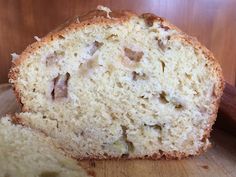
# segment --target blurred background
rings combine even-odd
[[[83,14],[90,10],[95,9],[97,5],[104,5],[114,10],[123,9],[135,11],[138,13],[151,12],[163,17],[167,19],[174,24],[187,33],[198,38],[200,42],[208,47],[212,51],[222,67],[226,81],[235,86],[236,82],[236,0],[0,0],[0,83],[4,83],[8,81],[7,74],[11,64],[11,53],[15,52],[19,55],[26,47],[26,46],[35,41],[33,37],[34,36],[42,37],[43,36],[70,17]]]

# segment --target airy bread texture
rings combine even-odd
[[[78,165],[76,161],[68,157],[61,151],[52,143],[50,138],[41,133],[37,132],[33,130],[14,123],[17,118],[15,117],[5,116],[7,117],[0,118],[0,177],[67,177],[84,177],[88,176],[85,171],[80,167]]]
[[[179,158],[198,154],[206,150],[210,144],[208,139],[212,125],[215,121],[219,103],[223,88],[223,78],[221,68],[210,52],[195,39],[191,38],[169,23],[161,18],[151,14],[144,14],[140,16],[129,12],[113,12],[98,10],[90,13],[83,17],[75,18],[73,22],[53,32],[27,48],[15,61],[10,73],[10,81],[13,85],[18,98],[22,104],[24,113],[19,114],[22,122],[42,131],[51,137],[62,146],[64,150],[79,159],[94,158],[118,158],[122,157],[135,158]]]

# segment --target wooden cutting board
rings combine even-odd
[[[213,147],[201,156],[182,160],[161,160],[157,161],[147,160],[121,160],[117,161],[113,160],[107,161],[86,161],[78,162],[92,175],[98,177],[186,177],[190,176],[199,177],[236,177],[236,137],[235,137],[220,130],[215,129],[212,134]],[[12,91],[10,86],[8,84],[0,85],[0,117],[8,113],[13,113],[19,110],[19,108],[16,102],[15,97]]]

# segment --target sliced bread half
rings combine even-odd
[[[66,156],[64,152],[58,149],[56,145],[52,143],[51,139],[44,134],[23,126],[18,124],[18,118],[16,117],[7,116],[0,119],[0,177],[66,177],[64,176],[73,177],[84,177],[88,176],[86,172],[78,165],[77,161]]]
[[[19,57],[15,57],[14,64],[9,75],[19,101],[23,104],[23,113],[19,115],[23,122],[46,133],[76,158],[82,159],[89,158],[118,158],[122,157],[135,158],[179,158],[198,154],[206,150],[210,144],[208,138],[213,124],[216,118],[220,98],[222,94],[224,85],[222,73],[220,66],[210,51],[203,46],[194,38],[187,35],[165,20],[152,14],[137,15],[128,11],[116,12],[111,12],[108,8],[100,8],[76,19],[44,37],[28,47]]]

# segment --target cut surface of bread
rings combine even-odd
[[[216,118],[219,102],[224,85],[221,68],[211,53],[195,39],[188,36],[165,20],[152,14],[144,14],[139,16],[130,12],[112,12],[97,10],[75,19],[72,23],[49,34],[30,46],[16,59],[9,75],[17,96],[23,107],[24,112],[19,115],[23,122],[46,133],[76,158],[82,159],[91,158],[118,158],[122,157],[135,158],[150,158],[157,159],[162,157],[171,158],[179,158],[199,154],[207,149],[210,144],[208,138],[213,124]]]
[[[7,117],[0,118],[0,177],[67,177],[84,177],[88,176],[82,168],[78,166],[77,161],[68,157],[57,148],[51,141],[49,137],[47,137],[43,134],[29,128],[18,125],[14,123],[15,117],[5,116]]]

